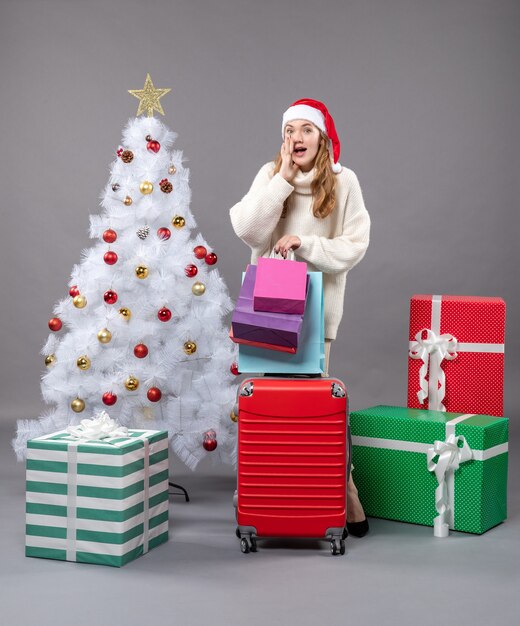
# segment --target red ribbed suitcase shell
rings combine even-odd
[[[337,379],[279,379],[257,378],[244,381],[240,389],[253,382],[253,393],[249,396],[239,395],[238,443],[237,520],[239,527],[255,527],[257,537],[325,537],[329,528],[344,528],[346,520],[347,394],[340,398],[332,394],[332,384],[338,384],[344,392],[345,386]]]

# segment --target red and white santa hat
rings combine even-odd
[[[334,121],[327,108],[322,102],[311,99],[301,99],[296,101],[287,109],[283,115],[282,128],[282,137],[284,137],[285,125],[292,121],[300,119],[309,121],[326,134],[329,139],[329,151],[331,155],[332,164],[332,168],[335,174],[341,172],[342,167],[339,162],[340,150],[340,142],[335,127]]]

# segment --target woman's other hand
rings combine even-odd
[[[299,170],[299,166],[295,164],[292,158],[292,154],[294,149],[294,143],[291,137],[287,136],[284,141],[281,147],[281,151],[282,163],[279,172],[282,177],[288,182],[291,183]]]
[[[301,245],[301,241],[299,237],[294,235],[285,235],[275,244],[274,249],[275,253],[280,253],[286,259],[289,250],[294,250],[298,249]]]

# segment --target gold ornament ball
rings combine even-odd
[[[181,216],[175,216],[172,220],[172,224],[176,229],[180,229],[184,227],[185,225],[185,219]]]
[[[88,370],[91,366],[91,362],[87,355],[81,355],[77,360],[77,367],[82,370],[84,371]]]
[[[147,267],[145,266],[137,266],[135,270],[135,273],[138,279],[145,279],[148,277],[149,271]]]
[[[125,384],[126,389],[130,391],[134,391],[138,389],[139,385],[139,381],[136,377],[131,376],[126,379]]]
[[[84,308],[87,304],[87,300],[85,296],[81,295],[76,295],[73,299],[73,304],[76,308],[80,309]]]
[[[123,202],[126,206],[130,206],[132,203],[133,202],[131,197],[130,196],[126,196],[123,201]]]
[[[235,412],[233,408],[230,413],[230,417],[231,421],[235,422],[235,424],[238,420],[238,416]]]
[[[171,164],[168,169],[168,173],[172,175],[176,173],[176,169],[175,165]]]
[[[141,182],[139,187],[142,194],[147,195],[152,193],[153,191],[153,185],[151,182],[147,181],[142,181],[144,182]]]
[[[131,313],[130,309],[124,307],[119,309],[119,314],[127,321],[129,321],[131,317]]]
[[[205,292],[206,288],[204,284],[200,282],[195,282],[192,287],[192,293],[197,296],[202,296]]]
[[[191,341],[188,341],[184,343],[184,351],[187,355],[191,355],[195,353],[197,349],[197,347],[196,343]]]
[[[112,334],[107,328],[103,328],[98,332],[97,337],[100,343],[105,344],[109,343],[110,342],[112,338]]]
[[[85,408],[85,401],[79,398],[75,398],[71,403],[71,407],[74,412],[78,413],[82,412]]]
[[[54,354],[50,354],[45,357],[45,364],[48,368],[56,362],[56,357]]]

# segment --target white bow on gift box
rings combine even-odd
[[[448,537],[450,528],[449,517],[453,515],[454,499],[454,472],[459,468],[460,464],[473,459],[472,451],[463,435],[450,434],[445,441],[435,441],[433,446],[427,450],[427,467],[430,472],[434,472],[438,483],[435,493],[435,501],[436,509],[439,515],[433,520],[434,530],[434,536],[442,538]],[[459,442],[463,444],[459,448]]]
[[[100,440],[108,438],[121,437],[128,437],[128,429],[109,417],[106,411],[102,411],[94,418],[81,420],[80,424],[76,426],[69,426],[66,431],[75,438],[85,440]]]
[[[420,380],[420,390],[416,393],[421,404],[428,398],[430,410],[446,411],[443,401],[445,396],[445,373],[441,366],[443,359],[452,360],[456,358],[458,343],[456,338],[452,335],[447,333],[438,336],[432,329],[423,329],[415,335],[415,341],[410,344],[409,356],[414,359],[421,359],[422,363],[419,374]],[[429,381],[425,380],[429,369]]]

